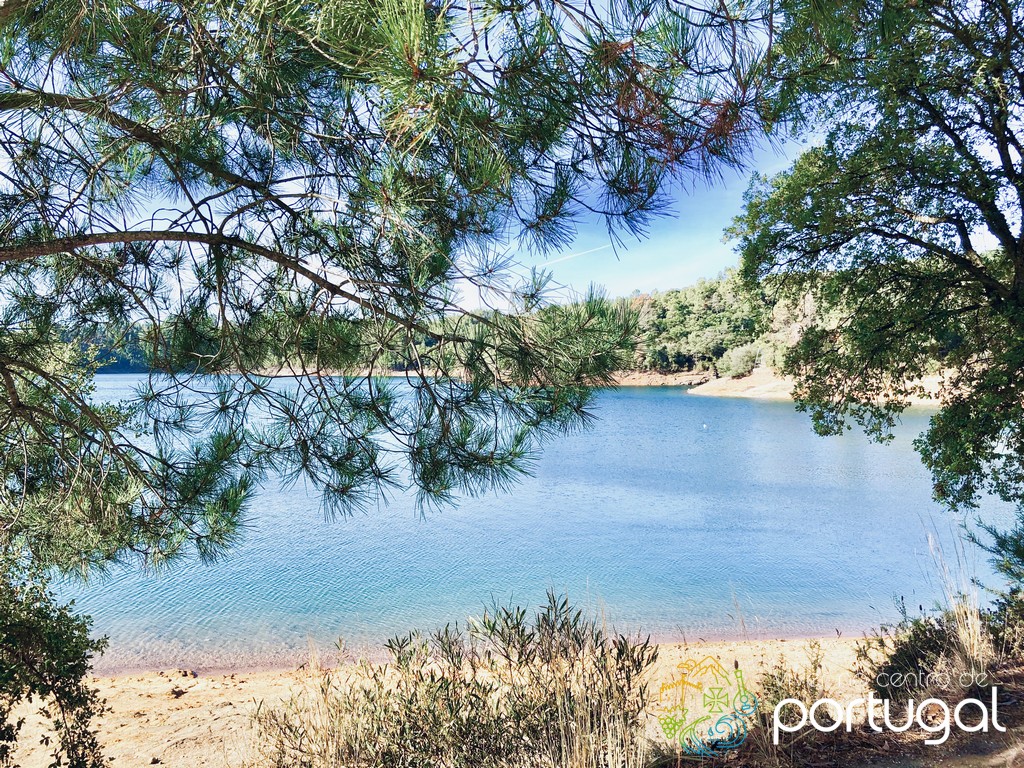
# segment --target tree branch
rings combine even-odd
[[[73,111],[99,120],[159,152],[166,152],[178,159],[192,164],[216,178],[231,185],[268,195],[271,182],[259,182],[233,172],[215,162],[205,158],[190,157],[179,147],[167,139],[162,134],[146,125],[132,120],[109,108],[102,97],[84,98],[39,91],[21,91],[17,92],[0,93],[0,112],[28,110],[38,108]],[[0,22],[2,22],[2,10],[0,10]]]
[[[199,244],[207,246],[217,245],[237,248],[265,258],[306,279],[318,287],[336,297],[352,302],[379,317],[383,317],[409,329],[438,340],[469,341],[464,338],[453,338],[440,335],[423,325],[394,313],[357,294],[345,290],[292,257],[280,251],[236,237],[215,233],[189,232],[170,230],[158,231],[131,231],[85,234],[80,236],[61,238],[45,242],[0,248],[0,263],[13,262],[74,251],[79,248],[116,244],[125,244],[145,242],[170,242]]]

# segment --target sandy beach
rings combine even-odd
[[[792,400],[793,378],[777,375],[771,368],[759,367],[744,377],[711,379],[692,387],[689,392],[696,395],[746,398],[770,400]],[[938,407],[940,403],[938,396],[941,385],[941,376],[937,374],[925,377],[919,382],[927,396],[912,396],[907,399],[913,405]]]
[[[268,669],[193,676],[192,670],[166,670],[135,674],[93,678],[93,682],[110,709],[97,723],[100,737],[115,768],[156,765],[178,768],[241,768],[250,757],[256,736],[252,717],[259,707],[276,707],[313,680],[307,666],[299,669]],[[781,640],[664,644],[659,647],[659,659],[651,681],[653,690],[672,677],[678,664],[687,659],[716,658],[730,670],[736,662],[750,681],[755,681],[781,657],[798,670],[808,664],[808,640]],[[854,639],[830,638],[819,640],[825,655],[824,672],[827,687],[837,696],[849,696],[860,690],[860,685],[849,672],[854,660]],[[29,711],[17,759],[24,768],[40,768],[48,764],[47,752],[38,743],[44,731],[42,718]]]
[[[691,372],[675,372],[669,373],[654,371],[637,371],[621,371],[614,374],[613,380],[615,386],[629,387],[638,386],[687,386],[694,387],[709,381],[710,373],[697,371]]]
[[[793,379],[780,376],[768,367],[758,367],[747,376],[739,378],[726,378],[710,379],[691,389],[689,393],[707,396],[720,396],[775,400],[792,400]]]

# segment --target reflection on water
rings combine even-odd
[[[927,424],[927,412],[907,416],[894,445],[872,445],[859,435],[820,439],[790,404],[692,396],[679,389],[630,388],[600,395],[595,429],[551,443],[532,476],[510,494],[466,500],[457,508],[419,516],[410,497],[400,496],[381,508],[346,519],[325,521],[315,496],[299,488],[265,490],[253,508],[243,543],[217,564],[180,563],[168,573],[116,572],[101,583],[67,590],[112,641],[101,667],[218,666],[289,661],[307,652],[309,641],[327,646],[340,636],[358,647],[414,627],[431,628],[477,614],[492,600],[537,604],[551,587],[603,612],[617,629],[642,629],[659,639],[831,635],[856,633],[895,616],[893,596],[904,596],[909,607],[932,602],[941,595],[927,534],[937,535],[949,552],[956,521],[930,500],[929,480],[910,443]],[[100,396],[125,396],[134,376],[100,376]],[[981,509],[990,519],[1007,513],[992,502]]]

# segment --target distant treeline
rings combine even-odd
[[[666,372],[707,371],[713,376],[736,377],[747,376],[758,364],[779,370],[785,353],[798,339],[801,326],[815,315],[814,305],[809,298],[799,307],[770,304],[763,296],[752,293],[744,287],[735,271],[729,270],[716,279],[702,280],[686,288],[630,297],[641,313],[636,362],[637,370]]]
[[[641,319],[637,350],[637,365],[639,369],[667,372],[686,371],[708,371],[717,376],[735,376],[749,373],[763,352],[764,345],[758,343],[764,329],[768,308],[744,291],[734,273],[730,272],[715,280],[702,280],[689,287],[633,297],[639,304]]]
[[[716,279],[704,280],[685,288],[647,294],[636,293],[625,300],[641,315],[636,342],[635,370],[664,372],[708,372],[713,376],[734,377],[747,375],[758,364],[779,368],[782,352],[795,339],[793,318],[744,289],[734,271],[728,271]],[[117,340],[100,337],[86,340],[98,349],[101,373],[141,372],[148,369],[151,357],[147,350],[146,333],[135,328]],[[422,338],[416,344],[422,359],[430,360],[432,339]],[[380,368],[382,363],[397,370],[409,367],[410,361],[378,359],[374,366]]]
[[[140,331],[136,328],[131,328],[117,338],[101,334],[81,340],[81,342],[95,347],[99,373],[135,373],[148,371],[150,367],[150,357],[145,348]]]

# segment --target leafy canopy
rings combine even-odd
[[[140,559],[155,565],[187,552],[214,558],[234,540],[260,482],[302,481],[322,494],[327,511],[346,513],[410,486],[426,504],[507,485],[523,473],[543,438],[585,424],[590,392],[630,359],[636,316],[596,292],[556,305],[546,274],[521,275],[512,262],[518,248],[544,253],[569,244],[580,221],[604,220],[613,239],[643,232],[671,183],[737,162],[757,121],[750,109],[758,63],[753,9],[742,18],[722,5],[703,10],[672,0],[615,0],[600,5],[544,0],[455,4],[433,0],[7,1],[0,5],[0,474],[0,640],[0,765],[9,761],[17,727],[7,716],[18,699],[38,694],[61,708],[63,739],[54,759],[83,767],[101,764],[89,724],[99,705],[82,683],[94,651],[84,622],[53,601],[40,574],[51,567],[84,572],[112,561]],[[102,405],[94,394],[96,369],[114,360],[150,365],[148,381],[127,401]],[[376,376],[396,369],[406,372],[401,382]]]
[[[736,271],[730,270],[716,280],[702,280],[686,288],[658,293],[646,298],[640,330],[645,353],[643,363],[648,367],[660,370],[677,370],[710,369],[717,377],[722,367],[726,373],[747,373],[728,369],[729,354],[752,345],[768,321],[764,306],[758,297],[745,290]]]
[[[212,558],[234,539],[256,486],[267,476],[306,481],[322,493],[328,511],[345,513],[410,485],[425,504],[506,485],[525,469],[541,438],[585,423],[590,390],[629,359],[635,316],[595,293],[555,307],[545,275],[519,278],[510,261],[517,246],[543,252],[566,245],[583,219],[602,218],[614,237],[642,232],[671,181],[737,161],[757,120],[750,110],[758,61],[754,19],[713,5],[706,11],[668,0],[617,0],[601,7],[548,0],[454,4],[417,0],[98,2],[13,0],[0,9],[0,467],[0,543],[47,565],[83,569],[136,555],[157,563],[189,550]],[[98,359],[141,343],[154,369],[148,383],[128,402],[98,406],[90,392]],[[372,376],[396,366],[407,371],[401,383]]]
[[[982,492],[993,492],[1008,501],[1024,505],[1024,220],[1024,8],[1020,2],[947,0],[861,1],[838,6],[805,1],[785,3],[774,48],[773,117],[817,133],[821,144],[802,154],[789,170],[772,178],[755,177],[735,225],[746,278],[769,287],[780,301],[793,303],[810,295],[818,310],[787,362],[801,407],[809,409],[820,433],[840,433],[852,419],[883,439],[924,375],[940,367],[944,372],[943,404],[917,445],[933,474],[936,497],[955,507],[972,506]],[[1015,563],[997,543],[1000,564],[1017,578],[1024,577],[1019,545]]]

